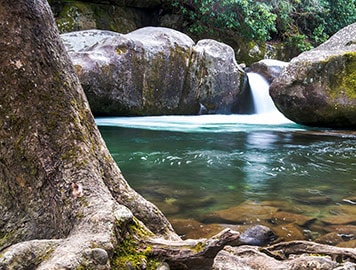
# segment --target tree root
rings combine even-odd
[[[188,269],[192,270],[205,269],[210,269],[213,264],[214,259],[218,252],[223,249],[225,245],[232,244],[238,240],[240,234],[228,228],[216,235],[208,239],[191,239],[179,241],[171,241],[163,239],[152,239],[149,243],[153,245],[152,250],[152,255],[159,258],[168,263],[171,269]]]
[[[29,269],[33,269],[37,267],[41,262],[53,252],[53,250],[59,246],[62,240],[32,240],[30,241],[23,242],[13,245],[0,255],[0,269],[22,269],[18,267],[21,266],[24,270],[26,266]],[[21,256],[18,255],[21,254]]]
[[[285,242],[276,244],[265,248],[261,248],[260,251],[276,259],[281,260],[286,260],[290,255],[297,254],[308,254],[327,255],[337,262],[346,261],[356,262],[356,249],[350,248],[344,248],[315,243],[316,242],[300,241],[293,241],[289,242]]]

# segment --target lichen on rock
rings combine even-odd
[[[207,108],[209,113],[232,113],[241,90],[244,73],[237,65],[233,49],[227,45],[213,40],[201,40],[196,45],[191,38],[184,34],[168,28],[152,27],[146,27],[124,35],[114,32],[94,30],[63,34],[62,37],[73,62],[94,114],[101,115],[146,115],[179,114],[199,114],[201,104]]]
[[[355,78],[356,74],[356,45],[351,42],[356,34],[356,23],[341,30],[332,37],[326,42],[313,50],[303,53],[291,61],[285,70],[272,84],[270,89],[270,93],[278,109],[289,118],[297,123],[314,126],[319,126],[339,128],[356,128],[356,82]]]

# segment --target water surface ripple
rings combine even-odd
[[[170,117],[106,118],[96,119],[108,147],[130,185],[145,197],[159,206],[170,219],[193,219],[202,223],[227,222],[228,219],[219,220],[221,211],[249,203],[277,206],[279,211],[286,211],[290,213],[299,214],[319,220],[312,227],[300,227],[305,230],[316,230],[318,236],[323,233],[321,227],[329,225],[327,219],[335,215],[335,206],[352,205],[356,200],[356,133],[351,131],[341,131],[309,129],[281,118],[278,123],[244,116],[211,116],[191,117]],[[356,205],[347,215],[355,215],[354,219],[342,224],[356,224]],[[230,221],[236,225],[239,221]],[[269,216],[266,220],[272,221]]]

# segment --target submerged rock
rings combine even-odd
[[[274,224],[281,225],[281,224],[294,223],[301,226],[304,226],[316,220],[314,219],[316,218],[305,216],[306,215],[296,214],[291,212],[281,211],[280,211],[273,214],[271,219],[270,222]]]
[[[328,207],[328,211],[331,215],[327,217],[321,219],[322,222],[329,225],[345,225],[350,224],[355,225],[356,223],[356,205],[340,205],[342,204],[334,206]]]
[[[192,239],[207,238],[211,237],[215,235],[224,229],[225,229],[224,225],[218,224],[204,224],[192,219],[171,219],[170,221],[173,227],[178,234],[179,235],[184,239]],[[230,228],[235,230],[236,228],[233,226],[229,226]]]
[[[270,89],[270,93],[278,109],[288,118],[298,123],[313,126],[319,126],[339,128],[356,128],[356,43],[355,39],[356,33],[356,23],[341,30],[333,36],[325,43],[314,49],[303,53],[293,59],[279,77],[272,82]]]
[[[259,203],[247,202],[240,205],[226,209],[220,210],[206,215],[205,220],[209,222],[227,223],[238,224],[257,224],[265,222],[268,220],[270,220],[274,213],[280,210],[276,207],[260,205]]]
[[[284,224],[276,226],[273,227],[273,232],[278,236],[278,240],[281,241],[286,241],[299,240],[306,239],[306,238],[301,227],[294,223],[290,223],[288,224]]]
[[[256,225],[252,227],[241,233],[240,238],[239,240],[241,244],[259,246],[264,246],[269,244],[277,238],[276,236],[271,229],[266,226],[260,225]]]
[[[198,114],[203,104],[209,113],[222,112],[228,113],[233,110],[242,84],[244,73],[236,63],[233,49],[227,45],[211,40],[203,40],[195,44],[187,35],[171,29],[156,27],[146,27],[124,35],[107,31],[94,30],[63,34],[62,37],[72,60],[93,112],[98,115],[151,115],[174,114]],[[84,41],[86,45],[80,45]]]
[[[316,242],[324,244],[333,245],[335,246],[340,244],[344,242],[347,242],[351,240],[355,240],[356,236],[352,233],[348,234],[346,234],[335,232],[331,232],[320,237],[315,240]],[[344,244],[343,244],[344,246],[346,245]]]

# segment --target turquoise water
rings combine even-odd
[[[329,206],[338,204],[356,195],[356,133],[347,131],[311,130],[283,119],[271,121],[269,125],[265,116],[257,118],[248,116],[244,117],[238,116],[201,116],[187,117],[180,116],[176,117],[101,118],[96,121],[111,153],[131,186],[149,200],[158,205],[169,218],[192,218],[203,222],[205,214],[221,209],[226,209],[247,201],[286,201],[290,205],[307,204],[311,206],[304,214],[317,216],[324,208],[326,213]]]

